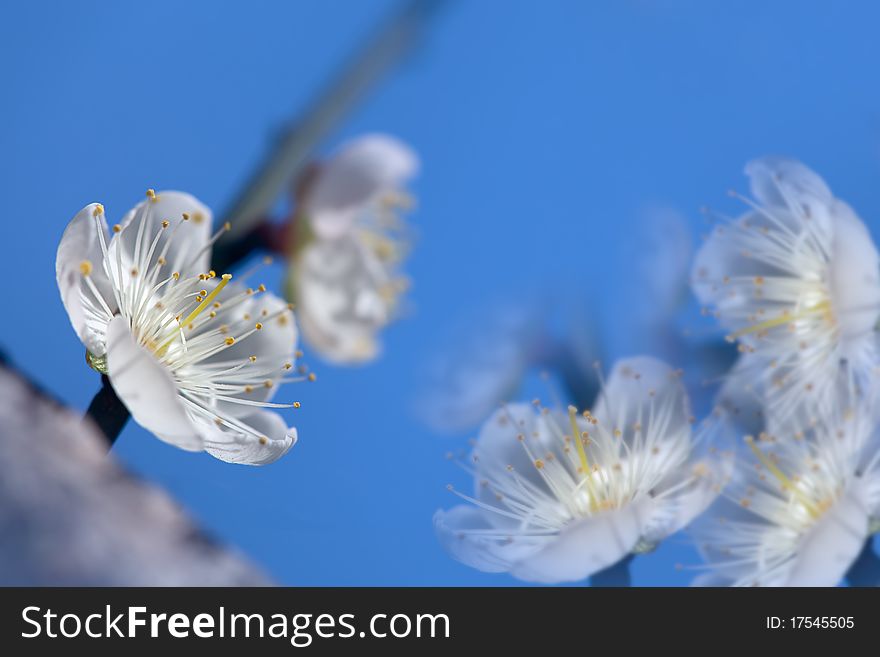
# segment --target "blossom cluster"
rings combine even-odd
[[[721,219],[693,257],[690,285],[705,314],[715,319],[739,354],[717,394],[712,414],[696,422],[680,372],[656,358],[641,356],[617,361],[589,408],[554,409],[535,403],[505,403],[484,422],[470,457],[459,462],[475,478],[472,492],[450,489],[467,503],[435,514],[434,523],[439,539],[451,556],[481,571],[506,572],[525,581],[552,583],[580,580],[621,563],[630,555],[647,552],[668,536],[687,526],[703,560],[695,585],[832,586],[841,581],[880,526],[880,452],[875,380],[880,366],[877,326],[880,315],[880,257],[863,222],[814,172],[795,160],[767,157],[747,164],[752,194],[741,217]]]

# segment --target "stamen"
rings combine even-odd
[[[726,339],[731,342],[744,335],[753,333],[783,325],[788,324],[799,319],[804,319],[813,314],[831,312],[831,306],[830,301],[826,300],[805,308],[803,311],[794,314],[786,313],[779,317],[761,322],[757,324],[740,329],[730,334]]]
[[[592,473],[586,451],[583,444],[580,429],[577,423],[577,409],[573,406],[569,406],[568,411],[572,432],[572,437],[576,445],[584,476],[587,486],[590,503],[590,507],[592,511],[598,511],[598,506],[592,480]]]
[[[754,439],[750,436],[746,436],[746,442],[751,450],[762,464],[775,476],[784,489],[792,493],[802,504],[813,518],[817,518],[821,515],[821,511],[807,495],[797,487],[793,481],[783,473],[773,460],[769,457],[756,445]]]
[[[199,304],[185,320],[181,322],[184,326],[190,323],[196,318],[207,308],[232,278],[232,274],[224,274],[221,278],[221,280],[212,292],[203,298]]]

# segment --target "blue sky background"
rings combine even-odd
[[[236,467],[166,446],[132,423],[114,452],[130,469],[168,489],[209,531],[237,546],[285,585],[504,585],[516,582],[507,576],[482,574],[451,561],[439,548],[430,523],[434,509],[456,503],[444,484],[466,485],[465,476],[443,458],[447,451],[464,445],[466,436],[440,436],[428,430],[413,411],[420,367],[452,325],[488,301],[543,287],[574,305],[586,303],[610,335],[623,323],[634,256],[625,248],[644,209],[658,205],[680,209],[700,233],[699,207],[738,211],[726,189],[746,190],[741,168],[748,159],[771,152],[799,157],[826,177],[837,194],[850,202],[877,235],[880,210],[880,85],[877,81],[879,4],[868,2],[564,2],[460,0],[441,13],[421,49],[348,119],[325,148],[365,131],[388,131],[411,143],[423,158],[423,171],[415,186],[420,206],[414,217],[420,235],[408,270],[415,282],[409,316],[387,332],[386,353],[377,363],[358,369],[332,368],[311,357],[320,381],[290,392],[304,403],[294,417],[302,440],[283,461],[265,468]],[[302,108],[394,2],[341,0],[274,2],[30,2],[7,5],[0,28],[0,72],[5,85],[0,114],[0,187],[3,191],[4,319],[0,343],[31,375],[74,407],[84,409],[98,386],[60,303],[54,278],[54,253],[63,228],[77,210],[93,200],[105,203],[111,221],[141,199],[146,187],[187,189],[221,212],[288,116]],[[697,561],[684,540],[673,540],[634,565],[636,584],[685,584],[691,577],[673,566]],[[276,266],[264,278],[277,291],[281,273]],[[613,340],[611,357],[633,348]]]

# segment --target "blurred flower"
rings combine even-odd
[[[748,435],[745,439],[755,458],[752,462],[738,461],[732,480],[723,494],[694,529],[695,539],[707,562],[707,572],[697,578],[694,584],[712,586],[833,586],[839,583],[859,554],[870,534],[880,528],[880,454],[876,440],[870,438],[875,425],[863,411],[838,414],[839,419],[818,421],[804,434],[761,435],[759,441]]]
[[[279,415],[263,409],[291,406],[269,402],[291,366],[297,331],[289,306],[260,287],[257,291],[230,284],[231,275],[218,276],[209,269],[211,246],[223,231],[210,236],[211,212],[194,197],[178,192],[149,193],[148,198],[127,214],[108,240],[103,205],[89,204],[75,216],[65,231],[57,252],[56,271],[60,294],[73,326],[87,350],[87,359],[96,370],[107,373],[114,390],[136,421],[164,441],[191,452],[203,450],[224,461],[251,464],[266,464],[284,455],[296,440],[296,430],[287,427]]]
[[[377,335],[396,315],[400,296],[409,286],[397,270],[407,251],[406,227],[398,211],[410,208],[413,201],[401,188],[417,171],[417,157],[407,146],[386,135],[367,135],[347,144],[328,160],[317,167],[302,186],[293,237],[293,250],[287,284],[288,297],[296,303],[304,339],[324,358],[336,363],[355,363],[369,361],[378,355],[380,346]]]
[[[519,292],[515,301],[492,304],[462,320],[448,344],[431,350],[431,359],[427,366],[425,386],[418,402],[419,415],[432,429],[442,432],[457,432],[479,426],[502,404],[518,396],[530,374],[556,375],[572,401],[578,404],[592,404],[598,391],[598,380],[594,365],[601,357],[594,314],[578,312],[581,306],[559,308],[559,302],[549,299],[544,289],[533,293]]]
[[[594,408],[579,415],[573,406],[565,413],[518,403],[502,409],[485,423],[472,455],[475,495],[456,494],[472,503],[436,513],[434,521],[439,538],[451,555],[468,565],[487,572],[507,572],[523,580],[547,583],[580,580],[612,565],[633,551],[646,551],[687,524],[710,503],[717,489],[708,463],[696,461],[687,396],[676,372],[654,358],[638,357],[617,363]]]
[[[739,341],[740,351],[747,355],[754,375],[753,390],[773,403],[777,414],[791,414],[805,400],[827,413],[836,387],[850,379],[863,384],[874,374],[878,361],[876,324],[880,309],[880,258],[864,224],[847,204],[834,197],[822,178],[797,161],[765,157],[746,165],[756,203],[746,200],[751,210],[738,219],[718,226],[696,256],[692,274],[694,291],[702,303],[712,307],[721,324],[732,332],[727,338]]]

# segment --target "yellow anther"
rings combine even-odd
[[[586,481],[591,510],[596,511],[598,508],[597,497],[593,486],[591,470],[587,454],[581,437],[581,432],[577,422],[577,409],[573,406],[569,406],[568,411],[572,434],[577,450],[583,473]]]
[[[266,287],[264,284],[260,284],[258,287],[258,291],[260,292],[264,292],[266,291]]]
[[[226,232],[230,231],[232,227],[231,223],[227,221],[228,222],[225,222],[223,227]]]
[[[309,373],[307,379],[312,382],[316,381],[316,377],[315,373]]]
[[[139,273],[137,268],[132,268],[130,271],[131,276],[133,277],[137,277],[138,273]]]
[[[90,260],[84,260],[80,263],[79,267],[81,275],[85,276],[89,276],[93,270],[93,266]]]
[[[292,364],[288,362],[284,364],[284,368],[287,370],[289,370],[292,368]]]
[[[112,228],[112,231],[117,234],[121,232],[122,228],[119,224],[115,224]]]
[[[256,330],[260,330],[263,328],[263,324],[258,322],[255,324],[255,328]]]
[[[253,387],[249,385],[246,385],[244,389],[245,393],[252,393],[253,391]]]
[[[243,318],[245,321],[249,321],[251,319],[251,315],[249,313],[245,313],[243,316]]]
[[[821,514],[820,510],[808,496],[801,491],[791,479],[783,473],[776,463],[759,448],[751,436],[747,436],[745,440],[752,451],[764,467],[779,481],[783,489],[791,492],[793,496],[797,498],[813,518],[817,518]]]
[[[182,212],[182,217],[184,221],[189,221],[190,217],[190,215],[189,214],[184,212],[183,214]]]
[[[299,401],[295,401],[293,404],[294,408],[298,408],[297,409],[301,407],[301,403]]]
[[[215,278],[217,275],[215,271],[214,270],[210,270],[207,275],[211,278]]]
[[[180,276],[180,273],[178,272],[174,272],[173,271],[172,276],[174,280],[179,280]]]
[[[806,308],[798,313],[792,314],[786,311],[779,317],[755,324],[738,330],[727,336],[728,341],[732,341],[744,335],[763,331],[772,328],[787,324],[799,319],[803,319],[818,313],[831,313],[831,308],[830,301],[826,300],[815,304]]]
[[[216,311],[211,310],[209,314],[209,317],[213,319],[214,317],[215,319],[217,315]]]
[[[199,305],[192,312],[183,323],[187,324],[191,322],[202,313],[227,284],[232,277],[230,274],[224,274],[221,278],[221,280],[212,292],[203,298],[197,297],[199,300]],[[201,293],[206,294],[205,289]]]
[[[104,207],[102,204],[98,203],[97,205],[96,203],[92,213],[93,217],[97,217],[104,214]]]
[[[248,357],[251,363],[256,362],[257,358],[255,355],[252,355]]]
[[[255,294],[253,288],[247,288],[246,293],[246,294],[251,295]]]
[[[262,445],[264,445],[268,444],[268,438],[264,436],[261,436],[259,439],[259,443]]]
[[[266,380],[263,385],[264,385],[264,387],[268,389],[272,388],[274,384],[272,380]]]
[[[157,197],[155,192],[154,189],[150,188],[151,189],[147,189],[146,194],[147,197],[152,200],[155,201]]]
[[[233,337],[229,337],[225,339],[225,344],[228,346],[234,344],[235,340],[235,338]]]
[[[534,462],[535,467],[540,470],[544,468],[544,462],[540,459],[536,459]]]
[[[215,302],[213,305],[214,308],[218,309],[221,307],[221,303],[219,302]]]
[[[200,212],[195,212],[192,216],[194,223],[199,224],[201,224],[204,220],[204,215]]]
[[[160,267],[165,265],[167,262],[165,257],[160,256],[157,260],[157,264],[158,263]]]
[[[162,228],[164,229],[169,227],[170,223],[168,220],[163,220],[161,223]]]
[[[300,350],[296,350],[294,353],[294,357],[298,359],[303,357],[304,353]]]

